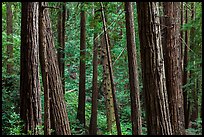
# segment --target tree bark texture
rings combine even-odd
[[[131,107],[131,111],[132,129],[132,134],[135,135],[141,135],[142,131],[141,111],[140,106],[139,90],[139,86],[137,66],[136,50],[135,37],[134,24],[134,20],[132,4],[131,2],[125,2],[126,28],[127,47],[128,57],[129,76],[130,89]]]
[[[101,6],[101,11],[103,24],[103,28],[105,37],[105,42],[107,55],[108,63],[110,78],[112,91],[113,101],[114,108],[116,121],[117,133],[119,135],[123,134],[121,132],[120,122],[118,112],[117,101],[115,95],[115,91],[116,91],[113,78],[113,74],[112,63],[110,51],[110,43],[108,37],[106,23],[105,19],[105,15],[103,6],[102,2],[100,2]]]
[[[11,4],[10,2],[6,2],[6,21],[7,27],[6,25],[7,40],[8,44],[7,45],[7,67],[6,71],[7,69],[7,74],[12,74],[13,70],[13,65],[12,61],[13,55],[13,35],[12,37],[13,30],[12,19],[13,15],[12,11]]]
[[[164,65],[163,51],[161,37],[159,13],[158,6],[158,2],[142,2],[138,3],[137,2],[138,21],[140,44],[142,72],[143,82],[143,88],[145,95],[146,108],[147,126],[147,133],[151,135],[172,135],[172,129],[170,120],[169,109],[168,99],[166,85],[166,81]]]
[[[180,43],[180,21],[178,20],[180,16],[179,3],[180,2],[164,2],[163,4],[164,8],[164,12],[165,20],[164,20],[166,28],[166,33],[165,42],[163,46],[165,47],[164,49],[165,55],[164,57],[165,63],[166,83],[168,95],[170,113],[171,115],[171,122],[172,126],[173,134],[177,135],[181,135],[185,134],[184,121],[184,116],[183,97],[182,86],[181,88],[182,82],[180,60],[180,47],[179,49]]]
[[[51,104],[50,99],[50,91],[49,87],[48,70],[48,59],[46,51],[46,45],[41,43],[40,44],[40,60],[42,76],[43,83],[44,95],[44,134],[47,135],[51,135],[51,128],[56,129],[53,126],[54,125],[54,121],[51,121],[51,115],[53,120],[54,117],[51,112],[52,112]],[[39,28],[42,29],[43,29],[42,23],[43,19],[43,15],[39,15]],[[43,40],[43,38],[40,38],[43,36],[42,31],[43,30],[39,30],[40,42],[44,41]],[[38,12],[41,14],[42,14],[41,11]],[[52,127],[51,126],[51,122],[52,124]],[[40,5],[41,7],[41,2]],[[40,8],[38,9],[40,10]]]
[[[38,2],[23,2],[22,5],[22,10],[21,31],[21,64],[20,85],[20,116],[24,123],[24,130],[23,130],[26,134],[30,131],[32,135],[37,135],[39,134],[37,128],[37,127],[41,125],[41,111],[40,90],[40,84],[38,66],[39,68],[39,47],[38,18],[39,12],[38,10],[39,6]]]
[[[51,28],[51,23],[49,15],[48,8],[44,8],[47,6],[47,2],[40,2],[40,20],[39,24],[40,38],[40,58],[43,81],[43,82],[45,86],[45,82],[48,86],[50,97],[50,107],[51,112],[50,116],[54,122],[55,129],[54,129],[56,134],[59,135],[71,135],[71,132],[69,124],[68,115],[66,109],[66,104],[63,92],[63,88],[61,79],[60,74],[59,68],[56,51],[55,49],[53,36]],[[46,78],[46,72],[48,78],[48,82],[47,84],[45,80]],[[43,67],[47,67],[47,73],[45,70]],[[45,62],[47,59],[47,65],[46,62]]]
[[[93,48],[93,71],[92,88],[92,102],[91,117],[89,129],[89,134],[92,135],[97,135],[97,113],[98,105],[97,107],[98,103],[97,101],[98,97],[98,85],[97,83],[98,79],[97,81],[98,75],[98,42],[97,33],[94,33],[93,44],[94,45]]]
[[[78,104],[77,119],[79,119],[80,123],[83,123],[85,128],[85,86],[86,78],[85,80],[86,74],[86,66],[85,61],[86,63],[86,56],[85,58],[86,52],[86,20],[85,11],[81,10],[81,20],[80,27],[81,25],[80,42],[80,67],[79,84],[79,89]]]
[[[102,56],[103,73],[103,87],[104,95],[106,104],[106,108],[107,124],[107,130],[112,133],[112,129],[115,121],[115,116],[113,100],[111,84],[110,77],[109,69],[108,64],[107,54],[104,35],[103,34],[101,40]]]
[[[183,42],[184,44],[183,40],[184,36],[183,38],[183,30],[180,30],[180,36],[181,40],[180,44],[180,48],[181,62],[181,69],[183,73]],[[183,14],[184,10],[183,6],[184,8],[183,3],[184,2],[180,2],[180,10],[181,8],[180,13],[181,11],[180,21],[181,27],[184,23],[184,19],[183,15],[185,14]]]

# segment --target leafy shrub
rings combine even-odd
[[[9,76],[3,76],[2,79],[2,134],[5,135],[18,135],[20,134],[20,130],[22,126],[22,123],[20,119],[19,112],[19,77],[16,75],[13,75]]]
[[[203,119],[199,118],[194,122],[191,122],[191,125],[196,125],[196,127],[194,128],[191,127],[191,128],[186,129],[187,135],[202,135],[202,120]]]

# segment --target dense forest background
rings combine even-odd
[[[202,135],[202,2],[196,2],[72,2],[2,2],[2,135],[41,134],[62,134],[83,135],[87,134],[110,135],[132,135],[163,134],[161,135],[176,134]]]

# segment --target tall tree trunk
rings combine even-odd
[[[157,24],[160,24],[158,2],[141,2],[137,3],[138,19],[139,32],[141,56],[142,71],[143,83],[143,89],[145,93],[146,110],[147,122],[147,133],[151,135],[172,135],[172,129],[170,121],[169,109],[167,92],[166,87],[166,80],[164,67],[163,50],[162,46],[160,26]]]
[[[86,48],[86,20],[85,11],[81,10],[81,21],[80,26],[81,26],[80,43],[80,68],[79,85],[79,89],[78,104],[77,119],[79,119],[80,123],[84,124],[84,128],[85,126],[85,96],[85,80],[86,80],[85,78],[86,74],[85,72],[86,68],[85,63],[86,59],[85,58],[86,50],[85,52]]]
[[[187,29],[185,32],[185,46],[184,51],[183,70],[183,85],[186,85],[187,84],[188,74],[187,68],[188,62],[188,48],[186,48],[190,45],[189,44],[188,36],[189,38],[188,31]],[[186,88],[185,88],[183,92],[184,104],[184,111],[185,123],[185,127],[187,130],[189,123],[189,117],[188,108],[189,110],[188,105],[188,96]],[[188,21],[188,12],[187,3],[186,1],[185,18],[185,22],[187,25]]]
[[[12,19],[13,15],[12,11],[11,4],[10,2],[6,2],[6,19],[7,27],[6,25],[7,40],[8,44],[7,45],[7,67],[6,71],[7,69],[7,74],[12,74],[13,70],[13,65],[12,61],[13,55],[13,35],[12,37],[13,30]]]
[[[180,30],[180,42],[181,40],[180,44],[180,48],[181,62],[181,67],[182,73],[184,69],[183,68],[183,37],[184,39],[183,34],[183,30]],[[184,22],[183,24],[184,19],[183,15],[185,14],[183,14],[184,10],[183,6],[184,8],[183,3],[183,2],[180,2],[181,13],[180,22],[181,26],[183,26]]]
[[[44,93],[44,134],[47,135],[51,135],[51,128],[54,129],[54,121],[52,120],[51,122],[51,119],[55,119],[54,118],[52,114],[51,116],[52,112],[52,111],[50,99],[51,95],[50,96],[49,82],[48,73],[49,75],[48,68],[48,59],[46,51],[46,46],[45,44],[43,45],[40,43],[40,60],[42,76],[43,85]],[[41,13],[41,11],[38,12],[41,14],[40,16],[39,14],[39,28],[41,29],[44,27],[40,26],[43,24],[41,24],[43,20],[43,15]],[[39,35],[40,37],[43,36],[42,31],[43,30],[39,30]],[[42,39],[40,41],[41,43],[43,38],[41,38]],[[40,8],[38,9],[40,10]]]
[[[179,19],[180,15],[179,4],[178,2],[165,2],[163,3],[164,9],[165,22],[166,30],[166,34],[164,47],[165,54],[164,58],[165,62],[165,71],[167,80],[166,81],[170,111],[171,121],[172,126],[173,134],[177,135],[181,135],[185,134],[185,130],[184,125],[185,124],[184,119],[183,95],[182,88],[181,89],[182,82],[180,62],[180,53],[179,49],[180,41],[180,24]]]
[[[112,91],[110,77],[109,69],[108,65],[108,61],[106,48],[105,41],[105,37],[103,34],[101,40],[102,56],[103,73],[103,87],[104,95],[106,104],[106,108],[107,124],[107,131],[111,133],[112,133],[113,125],[115,121],[115,115],[113,101]]]
[[[92,102],[91,117],[89,129],[89,134],[92,135],[97,135],[97,112],[98,106],[97,108],[98,102],[97,103],[98,95],[98,86],[97,82],[98,72],[97,68],[98,66],[98,41],[97,34],[95,31],[93,41],[94,46],[93,47],[93,71],[92,88]],[[94,14],[94,10],[93,12],[93,16],[95,16]],[[96,31],[96,27],[95,28],[94,26],[95,30]]]
[[[27,133],[31,130],[31,134],[35,135],[39,134],[37,128],[37,126],[41,125],[41,111],[40,90],[40,84],[38,66],[39,68],[38,62],[39,64],[39,51],[38,20],[39,11],[38,10],[39,6],[38,2],[23,2],[22,5],[22,10],[21,31],[21,65],[20,86],[20,116],[22,120],[23,120],[25,125],[24,128],[24,132]]]
[[[110,51],[110,47],[108,39],[107,29],[105,19],[105,15],[102,2],[100,3],[101,5],[101,15],[102,13],[103,26],[105,38],[105,42],[107,55],[108,63],[110,77],[112,92],[113,102],[115,114],[116,121],[117,133],[119,135],[123,134],[121,132],[120,122],[118,112],[117,103],[115,95],[115,87],[113,79],[113,73],[112,64]]]
[[[71,135],[71,132],[69,124],[68,115],[66,109],[66,103],[64,98],[62,82],[61,80],[59,68],[56,51],[55,50],[54,41],[51,28],[51,24],[47,6],[47,2],[40,2],[40,10],[39,8],[40,14],[39,26],[40,36],[40,60],[44,87],[46,83],[48,86],[50,97],[50,106],[51,110],[50,117],[51,117],[55,127],[55,131],[57,135]],[[46,77],[47,74],[48,83],[45,81]],[[47,72],[45,71],[44,67],[47,67]],[[47,59],[47,63],[46,65],[46,61]]]
[[[140,106],[139,90],[139,86],[137,66],[136,50],[134,25],[134,20],[132,4],[131,2],[125,2],[126,20],[126,29],[127,47],[128,57],[129,75],[130,90],[131,106],[131,111],[132,129],[132,134],[135,135],[141,135],[142,131],[141,111]]]
[[[65,49],[65,29],[66,13],[66,3],[62,3],[64,4],[60,4],[61,9],[59,10],[58,15],[58,43],[59,47],[58,48],[58,54],[57,54],[58,56],[59,68],[62,81],[63,87],[63,92],[65,95],[65,87],[64,72],[65,65],[64,61],[65,55],[64,51]]]
[[[197,120],[198,116],[198,92],[199,90],[197,84],[198,86],[198,79],[194,79],[193,83],[194,83],[193,87],[190,89],[192,89],[192,93],[193,101],[192,108],[191,121],[195,121],[194,122]],[[195,29],[193,26],[190,31],[190,49],[194,50],[196,48],[195,41]],[[195,6],[194,4],[196,3],[192,2],[191,3],[191,21],[194,21],[195,19]],[[194,68],[199,67],[195,65],[195,56],[191,56],[191,61],[193,61],[193,64]],[[192,78],[195,77],[195,72],[190,71],[192,72],[189,72],[193,74],[191,74]],[[196,125],[195,124],[191,125],[195,128],[196,128]]]

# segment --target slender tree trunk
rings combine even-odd
[[[79,85],[79,89],[78,104],[77,119],[79,119],[80,123],[84,124],[84,128],[85,126],[85,96],[85,83],[86,79],[85,78],[86,74],[85,72],[86,68],[85,63],[86,59],[85,58],[86,50],[85,52],[86,48],[86,20],[85,11],[81,10],[81,27],[80,44],[80,68]]]
[[[183,73],[184,68],[183,70],[183,37],[184,39],[183,34],[183,30],[180,30],[180,39],[181,37],[180,42],[181,40],[180,44],[180,48],[181,62],[181,66],[182,68],[181,67]],[[183,15],[184,7],[183,9],[184,5],[183,7],[183,2],[180,3],[181,12],[181,16],[180,20],[181,24],[180,22],[181,26],[183,25],[183,19],[184,21],[183,17],[184,13]]]
[[[100,3],[101,5],[101,11],[103,23],[103,27],[105,36],[106,47],[108,62],[110,76],[111,84],[112,91],[113,101],[115,102],[113,102],[115,114],[116,122],[117,131],[118,135],[119,135],[123,134],[121,132],[120,122],[118,112],[117,103],[115,95],[115,87],[113,79],[113,75],[112,64],[110,51],[109,47],[110,49],[108,38],[107,29],[105,20],[105,16],[102,2]]]
[[[44,44],[42,45],[40,45],[40,60],[42,76],[44,92],[44,134],[47,135],[51,135],[51,112],[52,112],[50,99],[51,95],[50,96],[49,82],[48,73],[49,75],[48,68],[48,59],[46,51],[46,45]],[[42,29],[43,27],[41,26],[42,20],[43,22],[42,16],[44,15],[39,15],[39,28]],[[43,31],[39,30],[39,35],[40,37],[43,36],[42,32]],[[52,120],[52,129],[56,129],[54,127],[54,123]],[[54,118],[52,114],[52,119]]]
[[[188,30],[186,30],[185,33],[185,46],[184,51],[183,70],[183,85],[186,85],[187,83],[188,73],[187,69],[188,61],[188,48],[187,48],[189,45],[188,34]],[[187,130],[189,123],[189,117],[188,108],[189,110],[188,105],[188,96],[187,91],[185,88],[183,93],[184,103],[184,111],[185,123],[185,127]],[[188,14],[187,3],[186,1],[185,18],[185,23],[188,23]]]
[[[185,127],[184,129],[185,124],[184,117],[183,97],[182,86],[181,88],[182,82],[180,62],[180,53],[179,49],[180,41],[180,23],[179,19],[180,15],[179,4],[178,2],[165,2],[163,3],[164,9],[165,22],[166,30],[166,34],[164,47],[165,53],[165,58],[164,56],[165,63],[165,67],[166,79],[167,77],[166,83],[168,95],[171,118],[171,122],[172,126],[173,134],[177,135],[181,135],[185,134]]]
[[[32,135],[39,135],[37,128],[37,126],[41,125],[41,111],[40,90],[40,84],[38,66],[39,68],[38,62],[39,64],[39,51],[38,20],[39,11],[38,10],[39,6],[38,2],[23,2],[22,5],[22,10],[21,31],[21,65],[20,86],[20,100],[21,98],[20,107],[20,116],[22,120],[23,120],[25,125],[24,128],[24,132],[27,134],[30,130]]]
[[[102,56],[103,73],[103,87],[104,95],[106,104],[106,108],[107,124],[107,131],[112,133],[113,125],[115,121],[115,116],[114,107],[113,103],[114,103],[113,99],[111,83],[109,70],[108,63],[107,53],[106,49],[105,40],[105,36],[103,35],[101,39]]]
[[[56,51],[55,50],[54,41],[51,28],[51,24],[49,15],[48,10],[48,8],[44,8],[47,6],[47,2],[40,2],[40,18],[39,22],[40,40],[40,60],[44,87],[47,83],[48,85],[47,89],[49,90],[50,100],[50,111],[51,109],[50,117],[51,117],[54,124],[55,129],[54,129],[56,134],[59,135],[71,135],[71,132],[69,124],[68,115],[66,109],[66,104],[63,92],[63,88],[61,79],[60,74],[59,68]],[[47,72],[45,71],[44,67],[47,67]],[[45,79],[49,79],[46,82]],[[46,61],[47,59],[47,63],[46,65]]]
[[[63,92],[65,95],[65,86],[64,73],[65,63],[64,65],[65,52],[64,54],[65,46],[65,29],[66,13],[66,3],[62,3],[64,4],[60,4],[61,9],[59,10],[58,17],[58,46],[59,44],[58,50],[58,54],[57,54],[58,56],[59,68],[62,81],[63,87]]]
[[[12,74],[13,70],[13,65],[12,61],[13,55],[13,35],[12,37],[13,30],[12,19],[13,15],[12,11],[11,4],[10,2],[6,2],[6,18],[7,16],[6,20],[7,26],[6,25],[7,40],[8,44],[7,45],[7,74],[10,74],[8,75]]]
[[[98,45],[98,42],[97,33],[94,33],[93,44],[94,42],[93,51],[93,71],[92,88],[92,102],[91,117],[89,129],[89,134],[92,135],[97,135],[97,112],[98,106],[97,108],[98,102],[97,103],[98,96],[98,86],[97,82],[98,72],[97,68],[98,66],[98,47],[97,49]],[[93,12],[93,16],[95,16],[94,14],[94,10]],[[96,28],[95,26],[94,28]],[[96,32],[96,29],[95,30]]]
[[[127,46],[128,58],[129,76],[130,89],[131,107],[131,111],[132,129],[132,134],[135,135],[141,135],[142,131],[141,111],[140,106],[139,89],[139,85],[138,76],[137,65],[136,50],[134,25],[134,20],[132,4],[131,2],[125,2],[126,20],[126,28]]]
[[[193,101],[192,108],[191,121],[195,121],[194,122],[197,120],[198,116],[198,92],[199,90],[197,84],[198,86],[198,79],[195,79],[193,83],[194,83],[194,86],[192,88],[192,93]],[[192,50],[196,48],[195,41],[195,29],[193,26],[190,31],[190,49],[192,49]],[[194,4],[196,3],[192,2],[191,3],[191,19],[192,21],[195,20],[195,6]],[[191,61],[192,59],[194,68],[199,67],[195,65],[195,57],[193,56],[191,56]],[[195,72],[191,72],[192,74],[192,78],[195,77]],[[194,124],[192,125],[194,129],[195,128],[198,126]]]
[[[170,120],[168,100],[166,85],[166,79],[165,74],[163,54],[163,50],[162,46],[160,24],[159,13],[158,2],[142,2],[138,3],[137,2],[138,20],[139,32],[141,56],[142,71],[143,83],[143,89],[145,93],[146,110],[147,124],[147,133],[151,135],[172,135],[172,129]]]
[[[103,87],[104,95],[106,104],[106,108],[107,124],[107,131],[112,134],[115,124],[116,121],[114,107],[114,102],[112,92],[112,88],[110,76],[109,66],[108,61],[108,57],[106,47],[105,34],[103,34],[101,40],[102,56],[103,73]],[[104,18],[105,22],[107,22],[107,18],[104,14]],[[107,35],[108,39],[108,43],[110,43],[109,35],[108,37]]]

